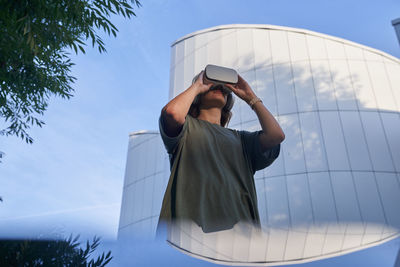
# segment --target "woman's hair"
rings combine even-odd
[[[227,126],[232,116],[231,108],[232,109],[233,108],[234,100],[234,99],[231,92],[229,92],[227,96],[227,98],[226,105],[222,108],[221,113],[221,118],[220,123],[223,127]],[[189,109],[189,113],[192,117],[196,118],[199,116],[200,112],[201,100],[201,96],[205,94],[206,93],[201,93],[196,96],[193,101]],[[192,84],[195,83],[200,74],[200,73],[193,78],[192,83]]]

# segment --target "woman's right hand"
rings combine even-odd
[[[210,87],[214,84],[212,83],[205,84],[203,81],[204,71],[201,71],[201,72],[198,77],[194,84],[191,86],[193,86],[197,89],[199,94],[201,93],[205,93],[205,92],[209,91]]]

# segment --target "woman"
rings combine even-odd
[[[265,107],[246,81],[239,75],[238,83],[234,86],[229,84],[217,85],[207,82],[203,83],[203,71],[190,87],[170,101],[162,110],[159,122],[161,137],[170,156],[171,174],[164,197],[159,222],[169,224],[180,220],[194,222],[202,228],[205,233],[229,229],[239,222],[249,222],[258,226],[260,225],[255,186],[253,177],[255,172],[268,166],[278,157],[281,143],[285,137],[281,128],[270,112]],[[257,115],[263,131],[250,132],[224,128],[231,116],[231,109],[233,105],[233,99],[230,91],[250,105]]]

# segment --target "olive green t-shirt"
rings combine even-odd
[[[281,145],[277,145],[266,152],[262,153],[258,135],[261,131],[250,132],[231,129],[192,117],[188,113],[181,131],[176,137],[170,137],[166,135],[162,115],[159,119],[160,133],[166,149],[170,156],[171,172],[162,205],[159,223],[170,223],[176,220],[189,220],[194,222],[202,228],[204,233],[230,229],[238,222],[249,222],[259,226],[259,217],[254,179],[254,173],[268,166],[278,157]]]

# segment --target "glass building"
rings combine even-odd
[[[306,30],[269,25],[225,25],[194,32],[179,39],[172,44],[171,55],[169,100],[190,86],[193,77],[209,63],[236,69],[249,83],[253,90],[279,122],[286,135],[279,158],[269,167],[255,174],[259,213],[264,231],[260,234],[251,229],[236,227],[228,234],[223,231],[212,234],[201,233],[195,225],[187,225],[168,235],[168,241],[177,248],[191,255],[219,263],[273,265],[304,262],[343,254],[382,243],[399,236],[400,228],[400,60],[381,51],[339,38]],[[169,159],[158,132],[141,131],[130,134],[118,236],[120,240],[139,236],[147,238],[154,237],[163,197],[169,177],[170,170]],[[236,97],[229,128],[252,131],[262,130],[256,115],[246,103]]]

